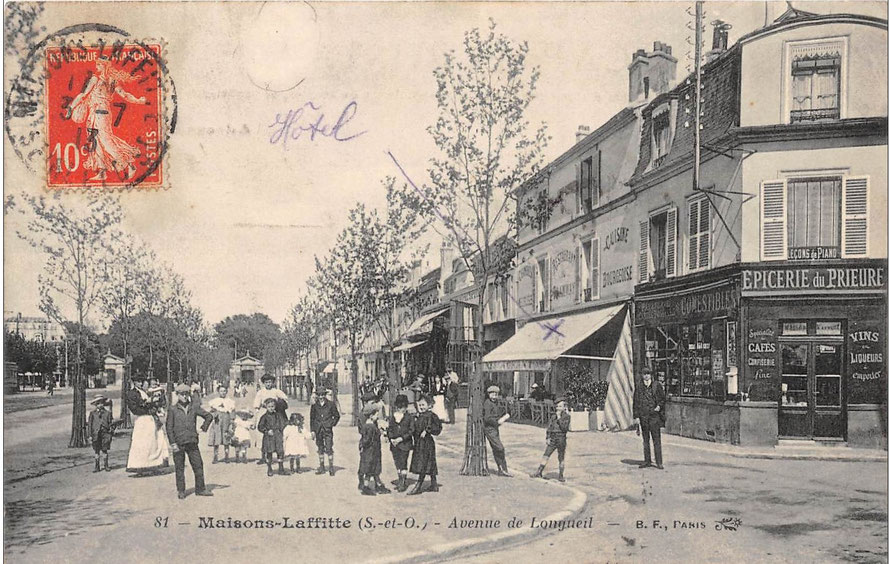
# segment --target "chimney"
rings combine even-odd
[[[578,129],[576,133],[576,143],[581,141],[590,134],[591,130],[590,126],[584,125],[579,125]]]
[[[705,56],[705,62],[709,62],[714,59],[727,50],[728,46],[728,30],[732,28],[731,24],[726,23],[719,19],[712,22],[713,28],[714,26],[713,32],[712,47],[711,51],[707,52]]]
[[[632,61],[628,67],[629,75],[629,101],[647,100],[667,91],[676,78],[676,69],[677,59],[672,56],[672,47],[660,41],[654,41],[652,53],[640,48],[632,54]]]
[[[440,250],[440,279],[444,285],[444,280],[448,278],[453,272],[453,264],[455,256],[455,249],[448,243],[443,240]]]

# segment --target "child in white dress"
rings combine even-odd
[[[310,451],[309,442],[311,439],[307,434],[304,428],[304,418],[302,414],[294,413],[290,416],[289,423],[285,428],[283,433],[285,457],[290,461],[290,470],[292,475],[300,472],[300,458],[308,456]]]
[[[250,431],[254,426],[252,422],[253,414],[248,411],[239,410],[235,413],[233,437],[231,443],[235,450],[235,462],[247,463],[247,451],[251,441],[251,435]]]

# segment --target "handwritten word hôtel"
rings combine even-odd
[[[346,105],[340,113],[335,123],[331,124],[320,107],[309,101],[298,108],[289,110],[284,114],[280,113],[276,114],[274,122],[268,126],[273,130],[269,140],[272,145],[279,144],[286,149],[289,140],[297,141],[302,138],[313,142],[318,138],[328,138],[340,142],[350,141],[366,133],[366,131],[350,134],[346,131],[346,127],[355,116],[358,107],[357,102],[353,101]]]

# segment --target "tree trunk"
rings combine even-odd
[[[76,365],[73,399],[72,427],[69,448],[80,448],[89,446],[89,438],[87,437],[86,418],[86,380],[83,372],[82,349],[83,327],[82,307],[79,313],[79,323],[77,333]]]
[[[127,395],[129,383],[129,375],[130,365],[128,361],[128,339],[124,338],[123,341],[124,368],[121,383],[121,391],[120,414],[121,428],[129,428],[133,425],[130,420],[129,412],[127,402]]]
[[[482,387],[483,381],[483,373],[481,363],[481,354],[484,342],[484,318],[483,313],[484,283],[481,288],[476,319],[476,350],[470,352],[473,359],[473,368],[469,380],[469,406],[468,404],[464,463],[460,474],[470,476],[488,476],[487,453],[482,422],[482,406],[484,399]]]
[[[357,427],[360,422],[359,386],[358,373],[358,362],[356,352],[355,338],[350,338],[351,368],[352,407],[352,425]]]

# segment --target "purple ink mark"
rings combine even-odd
[[[542,327],[546,328],[546,333],[542,339],[546,341],[552,334],[555,334],[564,337],[566,336],[557,329],[564,323],[565,319],[559,319],[556,323],[551,323],[541,322]]]
[[[327,137],[343,143],[352,140],[368,132],[364,131],[355,134],[346,136],[342,131],[354,117],[357,111],[357,102],[351,101],[340,114],[335,124],[324,123],[325,114],[320,111],[321,107],[310,101],[296,109],[288,110],[286,115],[276,114],[274,122],[267,127],[274,129],[268,141],[273,145],[281,142],[282,147],[286,149],[288,140],[298,140],[308,131],[310,141],[315,141],[316,136]]]

